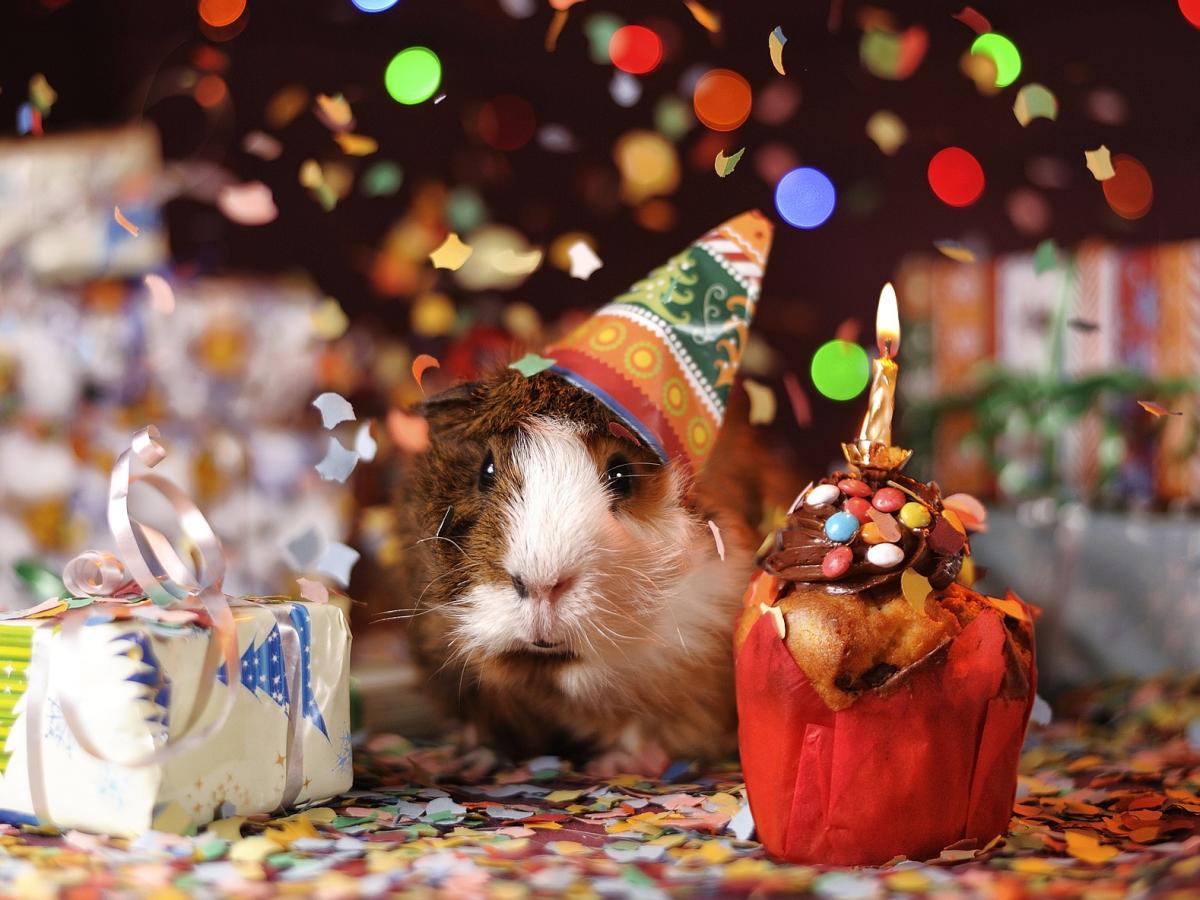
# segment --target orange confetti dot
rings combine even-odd
[[[197,83],[194,90],[194,98],[201,107],[208,109],[218,106],[225,98],[227,94],[227,87],[225,81],[219,76],[212,73],[201,78]]]
[[[412,367],[412,374],[419,387],[424,391],[422,381],[425,371],[430,368],[436,368],[440,367],[440,362],[434,357],[428,354],[420,354],[413,360]]]
[[[1101,182],[1106,200],[1113,211],[1118,215],[1127,219],[1138,219],[1149,213],[1153,200],[1153,187],[1149,173],[1143,164],[1132,156],[1124,154],[1112,157],[1113,177]]]
[[[706,126],[715,131],[731,131],[741,126],[749,116],[752,105],[752,90],[746,79],[738,73],[727,69],[715,69],[706,73],[697,81],[693,96],[693,105],[697,118]]]
[[[246,6],[246,0],[198,0],[198,12],[201,19],[209,26],[218,28],[230,25],[238,19],[244,13]]]

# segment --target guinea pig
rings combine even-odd
[[[430,448],[416,459],[404,502],[422,535],[424,585],[408,616],[413,653],[437,692],[480,744],[515,756],[554,752],[592,760],[592,771],[661,771],[671,759],[718,758],[736,748],[731,631],[753,564],[766,497],[764,477],[779,469],[752,440],[741,397],[736,395],[709,465],[692,481],[676,463],[664,464],[596,398],[548,371],[529,378],[508,369],[434,397],[423,406],[430,428]],[[722,560],[708,521],[718,525],[724,546]]]

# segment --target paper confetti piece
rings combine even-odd
[[[1058,102],[1054,94],[1043,85],[1036,83],[1030,83],[1021,87],[1017,94],[1013,108],[1014,114],[1020,124],[1024,127],[1037,118],[1045,118],[1051,120],[1056,120],[1058,113]]]
[[[1006,616],[1010,616],[1019,620],[1029,622],[1030,618],[1023,605],[1020,601],[1011,596],[1002,599],[988,596],[984,598],[988,603]]]
[[[360,558],[359,552],[341,542],[333,542],[328,545],[316,565],[318,571],[331,577],[343,588],[349,584],[351,570]]]
[[[324,125],[334,131],[346,131],[352,128],[354,123],[354,116],[350,105],[343,95],[339,94],[332,96],[317,94],[314,103],[314,112]]]
[[[292,569],[300,571],[307,570],[314,566],[324,549],[324,540],[321,534],[315,527],[310,525],[306,530],[285,542],[282,548],[286,560]]]
[[[1183,416],[1182,411],[1172,411],[1157,401],[1138,400],[1137,402],[1139,406],[1152,415],[1157,417],[1168,416]]]
[[[1061,263],[1057,246],[1053,240],[1048,238],[1040,242],[1035,250],[1033,262],[1035,274],[1040,275],[1047,271],[1059,267]]]
[[[966,493],[955,493],[944,498],[943,503],[944,510],[955,514],[956,520],[962,524],[966,530],[983,533],[987,531],[987,510],[983,503],[973,496]]]
[[[328,448],[324,458],[315,467],[320,476],[324,480],[344,483],[357,465],[359,458],[356,453],[344,447],[336,437],[330,435]]]
[[[1095,150],[1084,152],[1085,159],[1087,167],[1097,181],[1105,181],[1114,177],[1115,173],[1111,160],[1110,152],[1104,144]]]
[[[345,155],[356,157],[364,157],[375,153],[379,148],[378,142],[374,139],[367,136],[345,132],[335,134],[334,138]]]
[[[642,442],[638,438],[630,429],[620,422],[612,421],[608,423],[608,430],[610,434],[617,438],[629,441],[636,446],[642,446]]]
[[[343,335],[349,327],[349,320],[336,299],[332,298],[326,298],[313,309],[310,315],[310,323],[314,336],[324,340],[335,340]]]
[[[1067,830],[1065,833],[1067,854],[1082,861],[1094,864],[1106,863],[1121,852],[1115,847],[1103,845],[1095,834],[1076,830]]]
[[[153,830],[173,834],[183,834],[191,827],[192,822],[190,817],[178,801],[172,801],[155,816],[151,826]]]
[[[345,421],[355,421],[356,417],[352,405],[342,396],[333,392],[324,392],[316,397],[311,404],[321,413],[323,427],[328,430]]]
[[[300,589],[300,596],[304,599],[317,604],[327,604],[329,601],[329,590],[324,584],[318,581],[301,577],[296,579],[297,584]]]
[[[553,53],[556,49],[558,39],[568,19],[568,12],[565,10],[556,10],[545,35],[544,46],[545,51]]]
[[[534,353],[528,353],[523,357],[507,367],[516,370],[527,378],[531,377],[548,369],[556,363],[555,359],[542,357]]]
[[[810,426],[812,422],[812,415],[811,404],[798,379],[793,373],[788,372],[783,375],[783,381],[796,424],[803,429]]]
[[[430,368],[440,368],[440,362],[434,357],[428,354],[420,354],[413,360],[411,369],[413,377],[419,387],[424,393],[423,380],[424,373]]]
[[[782,58],[783,48],[787,41],[786,37],[783,33],[781,27],[777,26],[771,33],[769,37],[769,51],[772,64],[776,70],[781,75],[786,75]]]
[[[272,161],[278,158],[282,153],[283,148],[281,143],[275,138],[261,131],[254,131],[249,133],[244,137],[241,145],[244,152],[267,161]]]
[[[360,424],[354,439],[354,451],[363,462],[370,462],[374,460],[377,452],[377,444],[371,433],[373,422],[367,421]]]
[[[961,22],[966,25],[978,34],[982,34],[993,30],[989,20],[971,6],[964,6],[962,10],[952,15],[954,19]]]
[[[149,291],[151,308],[159,313],[168,314],[175,309],[175,298],[172,287],[166,279],[154,273],[144,276],[143,281]]]
[[[934,243],[935,248],[945,256],[955,261],[963,263],[974,263],[976,258],[973,252],[967,247],[953,240],[936,240]]]
[[[569,273],[571,277],[588,280],[595,271],[603,266],[603,263],[591,246],[583,240],[579,240],[568,248],[567,253],[570,263]]]
[[[745,151],[744,146],[730,156],[726,156],[723,151],[718,151],[714,161],[714,167],[718,176],[723,178],[733,172]]]
[[[520,276],[531,274],[539,268],[543,259],[543,250],[535,249],[522,253],[518,253],[510,248],[504,248],[492,256],[491,262],[494,267],[504,274]]]
[[[902,534],[899,523],[893,515],[883,512],[872,507],[868,507],[868,515],[877,527],[880,534],[886,542],[893,543],[900,541]]]
[[[879,110],[871,115],[867,121],[865,130],[867,135],[884,155],[893,156],[907,142],[909,135],[905,123],[893,112],[886,110]]]
[[[901,591],[915,614],[925,615],[925,601],[933,589],[929,579],[909,567],[901,574]]]
[[[453,271],[459,269],[471,256],[473,249],[461,241],[456,233],[451,232],[439,247],[430,253],[429,257],[435,267]]]
[[[744,378],[742,383],[750,401],[749,418],[750,425],[766,425],[774,421],[777,411],[777,402],[773,390],[768,386],[748,378]]]
[[[116,222],[132,236],[137,237],[141,230],[124,215],[118,206],[114,206],[114,218]]]
[[[228,219],[238,224],[250,226],[258,226],[267,224],[276,219],[279,213],[270,188],[260,181],[243,184],[222,186],[217,192],[216,205]]]
[[[717,550],[721,562],[725,560],[725,548],[719,527],[714,521],[710,519],[707,524],[712,534]]]
[[[391,409],[387,417],[387,429],[389,437],[394,444],[403,451],[410,453],[422,453],[429,449],[430,443],[428,422],[424,417],[408,414],[398,409]]]
[[[718,15],[694,0],[685,0],[685,5],[695,20],[710,33],[718,33],[721,29],[721,21]]]

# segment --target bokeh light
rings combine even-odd
[[[677,188],[680,180],[680,165],[674,146],[658,133],[644,130],[635,130],[623,134],[614,145],[613,158],[622,177],[621,191],[623,199],[636,204],[653,196],[671,193]]]
[[[856,343],[835,339],[822,345],[813,356],[810,370],[813,384],[822,395],[833,400],[844,401],[854,399],[866,388],[870,375],[870,364],[868,356],[863,347]]]
[[[996,68],[996,78],[995,83],[997,87],[1006,87],[1016,80],[1021,70],[1021,58],[1018,50],[1011,40],[1005,36],[995,32],[989,32],[978,36],[972,44],[970,50],[971,54],[981,54],[991,59]]]
[[[768,83],[758,94],[753,105],[753,112],[756,120],[768,125],[780,125],[792,118],[800,106],[801,96],[799,88],[785,78],[777,78]]]
[[[583,30],[588,40],[588,55],[591,62],[608,65],[611,61],[609,48],[613,35],[625,24],[622,19],[610,13],[605,12],[593,15],[584,20]]]
[[[1141,162],[1132,156],[1125,154],[1112,156],[1113,177],[1101,182],[1106,201],[1113,211],[1123,218],[1132,220],[1141,218],[1149,212],[1153,201],[1153,186],[1149,172]]]
[[[1178,0],[1178,4],[1181,12],[1187,21],[1195,27],[1200,29],[1200,0]]]
[[[686,134],[695,124],[695,119],[689,106],[681,99],[673,94],[666,94],[656,103],[654,111],[654,120],[655,128],[670,139],[677,140]]]
[[[430,98],[440,85],[442,69],[438,56],[431,50],[422,46],[414,46],[401,51],[395,55],[387,67],[384,78],[386,90],[395,101],[405,105],[416,105]]]
[[[370,13],[376,13],[385,11],[395,6],[398,0],[351,0],[354,6],[363,12]]]
[[[193,95],[198,105],[206,109],[211,109],[219,105],[226,99],[228,92],[226,82],[217,74],[207,74],[198,80],[193,91]]]
[[[707,127],[716,131],[732,131],[742,125],[749,116],[752,106],[752,94],[750,86],[746,79],[736,72],[726,69],[713,69],[702,75],[696,83],[693,95],[693,107],[699,121]]]
[[[614,66],[628,73],[638,75],[653,71],[661,62],[663,54],[663,44],[657,33],[649,28],[638,25],[627,25],[617,29],[612,35],[608,47],[609,56]]]
[[[973,155],[960,147],[947,147],[935,154],[928,166],[927,175],[930,186],[934,193],[942,202],[955,207],[965,207],[975,202],[983,192],[985,179],[982,167]]]
[[[531,105],[523,98],[512,95],[501,95],[484,104],[478,115],[477,126],[481,137],[487,144],[495,149],[507,151],[519,149],[531,140],[536,130],[536,119]]]
[[[197,5],[198,13],[202,21],[211,27],[220,28],[233,24],[244,12],[246,7],[246,0],[199,0]]]
[[[836,204],[836,191],[830,179],[820,170],[810,167],[799,167],[789,172],[778,182],[775,192],[775,205],[782,218],[796,228],[815,228],[824,223],[832,213]]]

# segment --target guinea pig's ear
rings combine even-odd
[[[469,422],[480,398],[482,383],[477,381],[462,383],[451,387],[427,399],[416,406],[414,411],[426,418],[432,431],[442,431],[461,427]]]

